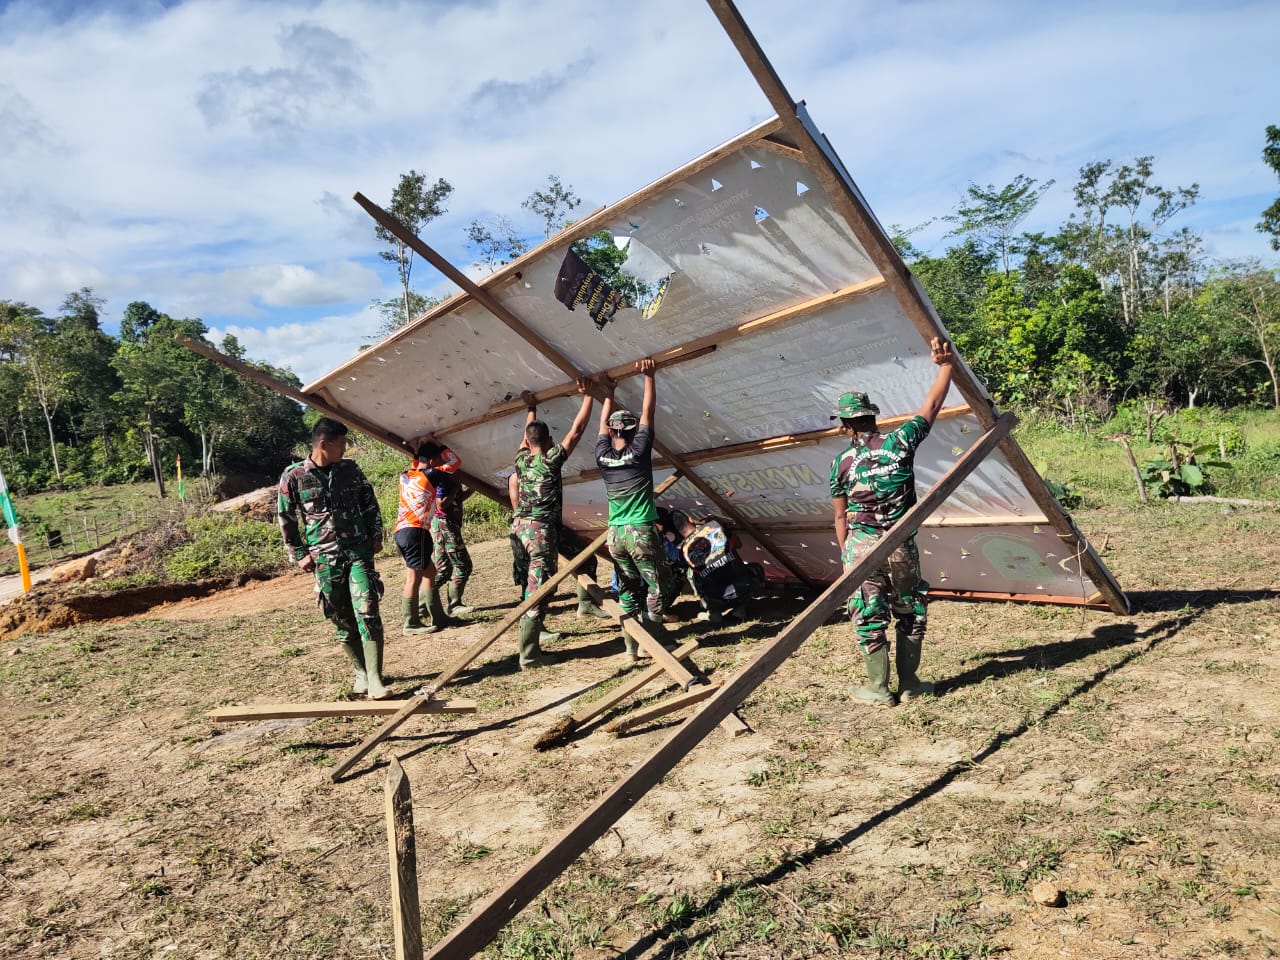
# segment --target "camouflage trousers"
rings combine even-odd
[[[335,626],[338,642],[383,641],[383,630],[379,612],[379,601],[383,588],[372,557],[344,553],[334,557],[320,555],[316,560],[315,576],[319,591],[318,604],[326,618]]]
[[[524,589],[530,581],[529,576],[530,556],[515,530],[515,524],[522,521],[515,520],[509,538],[512,554],[512,571],[514,585],[521,588],[523,597],[529,596],[529,592]],[[557,552],[573,558],[589,545],[577,533],[562,525],[557,527]],[[598,567],[595,556],[591,556],[579,566],[578,573],[587,575],[592,581],[596,580]],[[558,555],[557,564],[550,569],[553,573],[558,566]],[[583,594],[580,587],[578,596],[582,600]]]
[[[440,517],[432,517],[431,522],[431,533],[433,541],[432,561],[437,569],[435,583],[442,588],[447,583],[451,583],[460,595],[472,571],[472,560],[463,538],[461,526],[452,524]]]
[[[617,570],[620,606],[632,615],[639,613],[643,604],[651,618],[660,618],[666,608],[666,597],[671,579],[661,541],[661,535],[655,524],[609,526],[608,545]]]
[[[558,567],[558,532],[556,526],[542,521],[525,518],[516,518],[512,525],[512,534],[517,540],[523,556],[526,579],[522,596],[526,600],[555,573]],[[544,607],[538,603],[525,614],[532,619],[543,617]]]
[[[846,609],[854,625],[859,646],[864,654],[874,653],[887,645],[886,631],[892,615],[896,620],[895,630],[899,639],[910,638],[918,643],[923,641],[927,623],[927,592],[930,585],[921,578],[919,552],[913,537],[895,550],[883,566],[872,572],[847,602]],[[843,569],[848,570],[879,543],[879,537],[849,530],[842,555]]]

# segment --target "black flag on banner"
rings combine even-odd
[[[598,329],[602,329],[614,316],[620,307],[627,305],[622,294],[612,288],[608,282],[596,272],[571,248],[566,254],[559,271],[554,290],[555,297],[570,310],[585,304],[587,310]]]

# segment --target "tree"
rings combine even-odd
[[[554,233],[568,225],[570,213],[580,205],[581,201],[574,192],[571,186],[564,186],[557,174],[549,174],[546,190],[536,190],[522,203],[522,207],[529,210],[539,217],[544,223],[545,236],[549,238]]]
[[[1242,350],[1238,357],[1238,368],[1256,365],[1262,366],[1268,379],[1274,408],[1280,409],[1280,284],[1275,272],[1265,269],[1257,259],[1229,264],[1207,282],[1200,298],[1202,309],[1216,320],[1222,331],[1248,344],[1248,351]]]
[[[387,337],[405,325],[405,308],[403,296],[389,299],[373,301],[384,318],[375,335],[380,339]],[[408,295],[409,317],[418,317],[434,306],[442,302],[446,298],[427,296],[411,290]]]
[[[0,305],[0,335],[17,361],[26,368],[29,389],[40,408],[46,423],[55,477],[60,482],[62,478],[54,427],[54,417],[61,403],[66,399],[74,373],[67,363],[53,330],[52,323],[37,309],[26,304],[3,301]]]
[[[527,243],[517,235],[510,219],[504,216],[493,216],[484,221],[473,220],[467,230],[468,243],[476,255],[478,264],[482,264],[491,272],[498,266],[510,262],[525,252],[528,248]]]
[[[987,277],[994,265],[994,253],[984,248],[972,237],[968,237],[960,244],[947,250],[945,256],[937,258],[922,256],[913,263],[911,269],[919,277],[945,326],[954,335],[961,335],[975,327],[987,293]]]
[[[1056,182],[1052,179],[1038,186],[1037,180],[1019,173],[1011,183],[998,190],[993,184],[982,188],[971,181],[966,191],[969,200],[943,219],[957,224],[949,236],[975,235],[986,248],[995,252],[1006,275],[1010,272],[1009,256],[1013,249],[1014,231],[1031,212],[1044,194]]]
[[[419,234],[425,225],[446,212],[444,204],[452,192],[453,186],[442,178],[428,186],[426,175],[411,169],[408,173],[402,175],[393,191],[388,211],[398,222],[414,235]],[[383,226],[377,224],[375,231],[376,237],[391,248],[378,254],[388,262],[396,264],[403,291],[404,323],[412,319],[410,292],[410,280],[414,255],[413,250]]]
[[[90,288],[84,287],[66,296],[62,304],[60,317],[55,321],[55,331],[68,367],[75,372],[68,393],[69,425],[73,436],[97,434],[103,445],[104,467],[111,465],[113,424],[116,414],[111,398],[119,389],[119,379],[110,363],[116,349],[116,341],[100,329],[100,314],[106,300],[94,295]]]
[[[1259,231],[1270,235],[1272,248],[1280,252],[1280,199],[1277,200],[1262,212],[1262,218],[1256,227]],[[1266,129],[1266,143],[1262,152],[1263,161],[1280,177],[1280,127],[1269,125]]]
[[[1080,177],[1073,191],[1080,214],[1071,217],[1062,230],[1076,261],[1089,267],[1103,284],[1111,281],[1120,290],[1123,319],[1131,329],[1140,317],[1155,284],[1150,268],[1160,252],[1158,231],[1177,214],[1195,203],[1198,196],[1198,184],[1168,189],[1152,183],[1153,157],[1145,156],[1113,169],[1112,160],[1089,163],[1080,169]],[[1148,199],[1155,202],[1143,219],[1143,205]],[[1121,211],[1119,222],[1111,222],[1112,211]]]

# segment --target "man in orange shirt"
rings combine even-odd
[[[403,628],[407,632],[438,632],[447,624],[447,618],[435,587],[436,566],[432,561],[433,544],[429,526],[436,511],[436,490],[448,474],[457,470],[460,459],[450,450],[429,437],[414,440],[416,455],[410,467],[402,473],[399,483],[399,502],[394,539],[407,567],[402,599]],[[431,624],[422,624],[419,611],[419,591],[424,578],[427,583],[427,601]]]

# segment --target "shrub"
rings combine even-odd
[[[180,581],[190,581],[217,576],[230,576],[274,568],[284,564],[279,532],[276,525],[224,513],[208,513],[188,518],[182,524],[184,532],[189,539],[174,550],[164,561],[165,572],[170,578]]]

